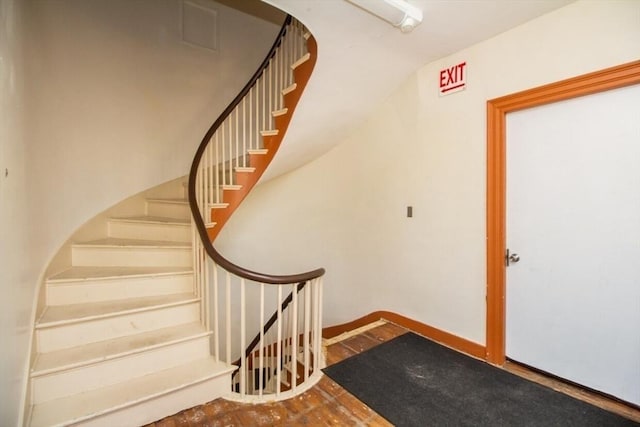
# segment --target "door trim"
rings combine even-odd
[[[486,360],[490,363],[501,365],[505,363],[505,350],[506,270],[504,259],[506,248],[506,115],[511,112],[636,84],[640,83],[640,60],[527,90],[487,101],[487,193],[486,197],[487,209],[486,231],[487,235],[487,289],[486,300],[487,304],[486,331]]]

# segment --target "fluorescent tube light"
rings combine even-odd
[[[422,10],[404,0],[346,0],[351,3],[373,14],[399,28],[404,33],[412,31],[414,27],[421,23],[423,16]]]

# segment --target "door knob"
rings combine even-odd
[[[506,266],[508,266],[512,263],[516,263],[519,262],[520,258],[520,256],[516,253],[510,253],[510,251],[511,250],[507,249],[505,258],[506,262]]]

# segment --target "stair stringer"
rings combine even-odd
[[[263,147],[267,150],[263,153],[249,153],[249,165],[256,170],[250,171],[234,171],[239,188],[222,190],[222,200],[227,206],[223,208],[217,208],[211,209],[210,220],[215,225],[206,229],[211,242],[215,240],[224,225],[257,183],[275,156],[285,135],[297,105],[311,76],[317,57],[317,44],[314,37],[308,33],[307,42],[307,55],[293,64],[294,83],[283,96],[283,111],[287,111],[274,117],[275,129],[279,131],[274,135],[263,136]]]

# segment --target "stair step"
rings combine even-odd
[[[39,351],[44,353],[141,333],[172,326],[200,321],[200,300],[191,293],[180,294],[135,298],[102,302],[54,306],[47,306],[35,325],[36,337]]]
[[[191,215],[188,200],[184,198],[168,198],[164,199],[158,198],[150,198],[146,200],[147,211],[147,215],[153,217],[162,217],[177,218],[185,220],[189,220]]]
[[[229,205],[229,203],[213,203],[208,206],[212,209],[223,209],[228,207]]]
[[[88,242],[72,244],[72,266],[87,266],[114,267],[121,266],[128,267],[155,266],[159,267],[170,266],[179,266],[190,267],[192,263],[192,256],[191,243],[183,242],[114,238],[107,238]]]
[[[264,155],[268,153],[268,149],[251,149],[246,151],[250,154],[260,155]]]
[[[264,130],[260,131],[260,133],[263,137],[272,136],[276,136],[279,134],[279,130],[277,129],[274,129],[270,130]]]
[[[109,237],[121,238],[144,239],[152,239],[181,242],[189,242],[191,237],[191,228],[190,219],[153,216],[133,216],[135,217],[112,218],[108,219],[108,233]]]
[[[158,329],[143,333],[84,345],[46,353],[38,353],[31,372],[31,378],[73,368],[116,358],[129,354],[133,354],[147,349],[170,344],[211,334],[198,322]]]
[[[234,191],[242,189],[242,185],[232,184],[226,184],[221,186],[221,188],[224,190],[230,190]]]
[[[307,53],[304,55],[291,65],[291,69],[293,70],[296,68],[309,60],[311,56],[310,53]]]
[[[254,167],[236,167],[235,170],[236,172],[243,173],[250,173],[255,172],[256,168]]]
[[[36,404],[51,400],[69,396],[122,382],[170,368],[195,360],[209,356],[209,334],[199,336],[181,340],[177,342],[161,343],[153,347],[149,346],[134,351],[130,350],[110,358],[80,365],[69,369],[62,369],[51,373],[32,376],[31,383],[32,403]]]
[[[272,117],[278,117],[287,114],[288,110],[288,108],[282,108],[284,109],[272,111]]]
[[[293,91],[297,88],[297,84],[295,83],[293,83],[293,84],[286,88],[282,90],[282,94],[283,96]]]
[[[156,295],[165,295],[190,292],[193,288],[193,273],[191,267],[73,267],[63,272],[48,278],[46,284],[46,299],[48,305],[64,305],[106,301],[115,299],[132,298]]]
[[[184,176],[180,178],[178,178],[160,185],[156,187],[151,188],[144,192],[145,198],[154,199],[166,199],[173,198],[180,199],[180,198],[184,199],[185,195],[183,189],[183,184],[187,181],[188,177]]]
[[[44,402],[33,406],[31,416],[31,427],[66,425],[76,423],[94,421],[96,425],[139,425],[152,422],[187,408],[199,405],[227,393],[230,389],[230,374],[235,368],[208,357],[121,383],[67,397]]]
[[[108,219],[114,222],[124,222],[141,223],[152,224],[175,225],[189,225],[189,220],[179,218],[175,218],[156,216],[134,216],[130,217],[116,217]]]
[[[152,202],[162,204],[188,204],[188,199],[184,198],[147,198],[146,201],[148,202]],[[187,185],[186,181],[183,185]]]
[[[156,309],[162,307],[183,304],[198,299],[191,293],[173,295],[133,298],[86,304],[75,304],[60,306],[48,306],[42,315],[39,319],[36,329],[47,328],[62,325],[109,317],[117,316],[130,313]]]

